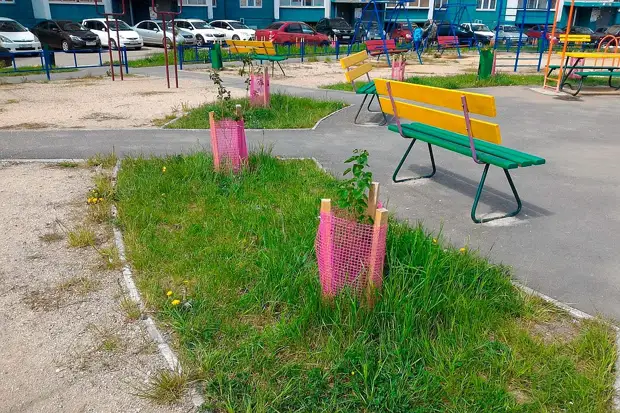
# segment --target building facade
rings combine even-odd
[[[372,16],[362,16],[362,11],[367,2],[360,0],[183,0],[180,17],[199,18],[206,20],[223,19],[241,20],[250,27],[263,28],[274,21],[283,20],[304,21],[312,24],[325,17],[341,17],[353,24],[358,17],[367,20]],[[482,22],[493,28],[499,23],[530,26],[545,23],[547,16],[547,2],[551,1],[550,22],[553,18],[556,5],[561,8],[559,16],[560,26],[565,25],[570,4],[569,0],[468,0],[453,0],[451,5],[448,0],[414,0],[406,3],[406,10],[398,13],[398,20],[421,23],[430,19],[454,21],[457,13],[461,13],[461,22]],[[0,0],[0,16],[13,18],[30,27],[43,19],[63,19],[76,21],[97,16],[104,12],[125,12],[122,19],[132,25],[142,20],[156,17],[150,0]],[[594,29],[620,23],[620,0],[575,0],[574,25],[585,26]],[[387,20],[393,15],[395,3],[378,3],[380,19]],[[157,10],[178,11],[177,0],[154,0]],[[523,13],[524,1],[527,12]]]

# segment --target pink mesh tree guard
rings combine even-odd
[[[239,120],[226,119],[218,121],[215,121],[214,112],[210,112],[210,123],[211,145],[214,161],[214,168],[218,171],[223,168],[230,169],[234,172],[238,172],[247,162],[248,158],[248,153],[243,118]]]
[[[404,59],[402,58],[396,58],[392,63],[392,69],[391,76],[393,80],[400,81],[404,81],[405,79],[405,69],[406,63]]]
[[[573,73],[572,73],[568,75],[568,78],[573,79],[580,79],[580,76],[577,75]],[[572,66],[575,65],[577,59],[571,57],[569,63],[570,67],[574,67]],[[585,59],[581,59],[577,66],[584,66],[585,64]],[[579,69],[575,70],[578,71]]]
[[[269,81],[268,68],[264,68],[263,73],[259,74],[250,74],[250,95],[249,99],[252,106],[259,106],[268,107],[270,103],[270,86]]]
[[[322,200],[320,222],[315,241],[315,246],[323,297],[333,297],[345,288],[349,288],[360,298],[365,292],[369,297],[372,290],[381,288],[383,279],[383,269],[386,251],[387,219],[387,210],[382,208],[375,211],[375,220],[373,224],[365,224],[339,217],[336,211],[332,211],[330,200]]]

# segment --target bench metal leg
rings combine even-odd
[[[397,176],[404,162],[408,156],[413,146],[417,139],[412,139],[410,144],[402,158],[399,163],[394,173],[392,178],[393,182],[397,183],[420,179],[425,178],[429,178],[433,176],[436,172],[436,167],[433,153],[431,144],[428,144],[428,146],[432,167],[432,171],[430,174],[418,177],[398,178]]]
[[[609,76],[608,81],[609,87],[615,90],[620,90],[620,84],[617,86],[612,85],[612,80],[613,76]]]
[[[474,223],[482,223],[504,218],[515,216],[519,213],[522,208],[522,204],[519,196],[508,170],[507,169],[503,169],[516,201],[517,201],[517,209],[507,214],[501,216],[489,218],[481,219],[476,218],[476,211],[482,192],[490,164],[486,164],[480,181],[474,201],[472,207],[471,213],[471,217]]]
[[[384,112],[382,110],[381,112],[377,111],[371,111],[370,106],[376,95],[377,94],[373,94],[367,106],[367,110],[371,113],[381,113],[383,118],[383,120],[377,125],[382,126],[383,126],[387,124],[387,118]],[[360,105],[358,110],[354,119],[354,124],[359,124],[358,122],[358,118],[360,114],[369,95],[367,94],[366,94]]]
[[[286,77],[286,75],[280,63],[276,61],[275,64],[276,62],[279,67],[284,77]]]

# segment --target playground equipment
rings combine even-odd
[[[167,31],[166,17],[170,18],[171,31],[172,35],[172,46],[171,50],[173,51],[174,63],[175,87],[178,88],[178,81],[177,52],[176,37],[174,29],[175,27],[175,17],[182,13],[183,1],[179,4],[177,2],[178,12],[168,11],[157,11],[156,0],[152,0],[152,9],[162,21],[163,38],[165,69],[168,89],[170,86],[169,62],[167,40],[166,29]]]
[[[347,54],[351,55],[351,49],[356,39],[360,38],[361,30],[368,30],[372,25],[372,23],[376,23],[381,41],[383,45],[383,53],[386,57],[388,65],[391,66],[390,50],[386,38],[386,33],[390,33],[392,29],[396,27],[401,11],[405,11],[404,15],[408,28],[413,35],[413,27],[406,12],[407,8],[406,4],[407,0],[398,0],[397,4],[392,8],[388,18],[381,20],[382,11],[379,10],[379,4],[388,5],[394,4],[394,1],[380,0],[369,0],[363,8],[360,16],[356,21],[354,27],[354,34],[348,48]],[[370,20],[364,20],[366,15],[368,17],[370,12]],[[380,39],[367,39],[378,41]]]
[[[95,7],[97,14],[104,16],[106,21],[106,28],[108,40],[108,48],[110,65],[110,69],[112,81],[115,81],[115,73],[112,48],[112,38],[110,34],[110,17],[114,17],[114,26],[116,33],[116,45],[118,53],[119,69],[121,81],[124,80],[122,65],[123,61],[123,54],[121,48],[120,36],[119,31],[118,18],[126,14],[126,9],[125,0],[122,0],[121,5],[121,12],[117,13],[109,12],[100,13],[98,6],[98,0],[95,0]]]
[[[538,57],[521,57],[522,46],[529,39],[524,32],[528,10],[538,12],[542,10],[527,8],[527,1],[523,1],[521,7],[510,7],[501,0],[498,4],[498,12],[497,25],[495,29],[495,42],[493,47],[494,55],[493,74],[497,67],[513,67],[513,71],[516,73],[519,67],[529,67],[536,66],[538,72],[540,71],[543,55],[548,37],[548,28],[551,15],[551,9],[553,0],[547,0],[545,11],[545,23],[539,25],[543,27],[537,50]],[[500,51],[499,44],[501,40],[499,36],[500,30],[500,26],[515,25],[519,17],[519,35],[517,43],[516,54],[514,58],[514,64],[497,64],[497,60],[513,60],[513,57],[497,57]],[[508,52],[512,43],[512,39],[506,39],[506,51]],[[536,61],[536,64],[520,64],[520,60],[531,61]]]
[[[459,40],[456,29],[464,22],[472,23],[473,21],[467,8],[471,7],[476,8],[477,4],[459,0],[454,1],[445,2],[440,7],[433,10],[433,15],[435,16],[435,20],[439,21],[439,25],[445,25],[448,21],[450,26],[449,36],[441,36],[445,38],[442,40],[443,44],[439,44],[439,31],[438,34],[438,47],[443,46],[442,50],[447,46],[456,48],[458,56],[461,57],[460,45],[460,41],[450,42],[444,37],[450,37]],[[434,8],[436,2],[432,2]],[[477,43],[475,38],[472,40]]]

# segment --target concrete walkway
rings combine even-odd
[[[599,313],[620,320],[620,259],[614,250],[620,243],[620,216],[617,211],[620,199],[620,179],[616,167],[620,146],[617,138],[620,122],[617,112],[617,96],[585,96],[574,102],[537,94],[523,87],[477,89],[478,92],[495,95],[505,145],[547,158],[547,165],[515,170],[513,177],[525,206],[517,218],[480,225],[472,224],[469,213],[482,168],[466,158],[440,149],[434,150],[439,173],[432,179],[393,185],[391,175],[408,142],[383,127],[356,126],[351,122],[356,108],[351,107],[327,119],[315,131],[248,131],[250,146],[273,145],[273,154],[285,156],[313,156],[337,176],[344,170],[342,162],[356,147],[370,150],[370,163],[375,177],[382,185],[382,198],[399,218],[422,222],[431,232],[440,233],[457,246],[467,245],[496,262],[512,266],[516,277],[531,287],[589,313]],[[131,154],[158,155],[209,149],[209,131],[153,130],[46,131],[0,132],[0,159],[51,158],[82,158],[114,149],[121,155]],[[510,190],[500,169],[491,168],[479,212],[504,211],[512,208]],[[357,103],[360,98],[350,93],[274,86],[293,94],[339,99]],[[403,173],[419,173],[429,166],[428,151],[421,145],[413,150]],[[183,72],[183,76],[208,78],[202,73]]]

